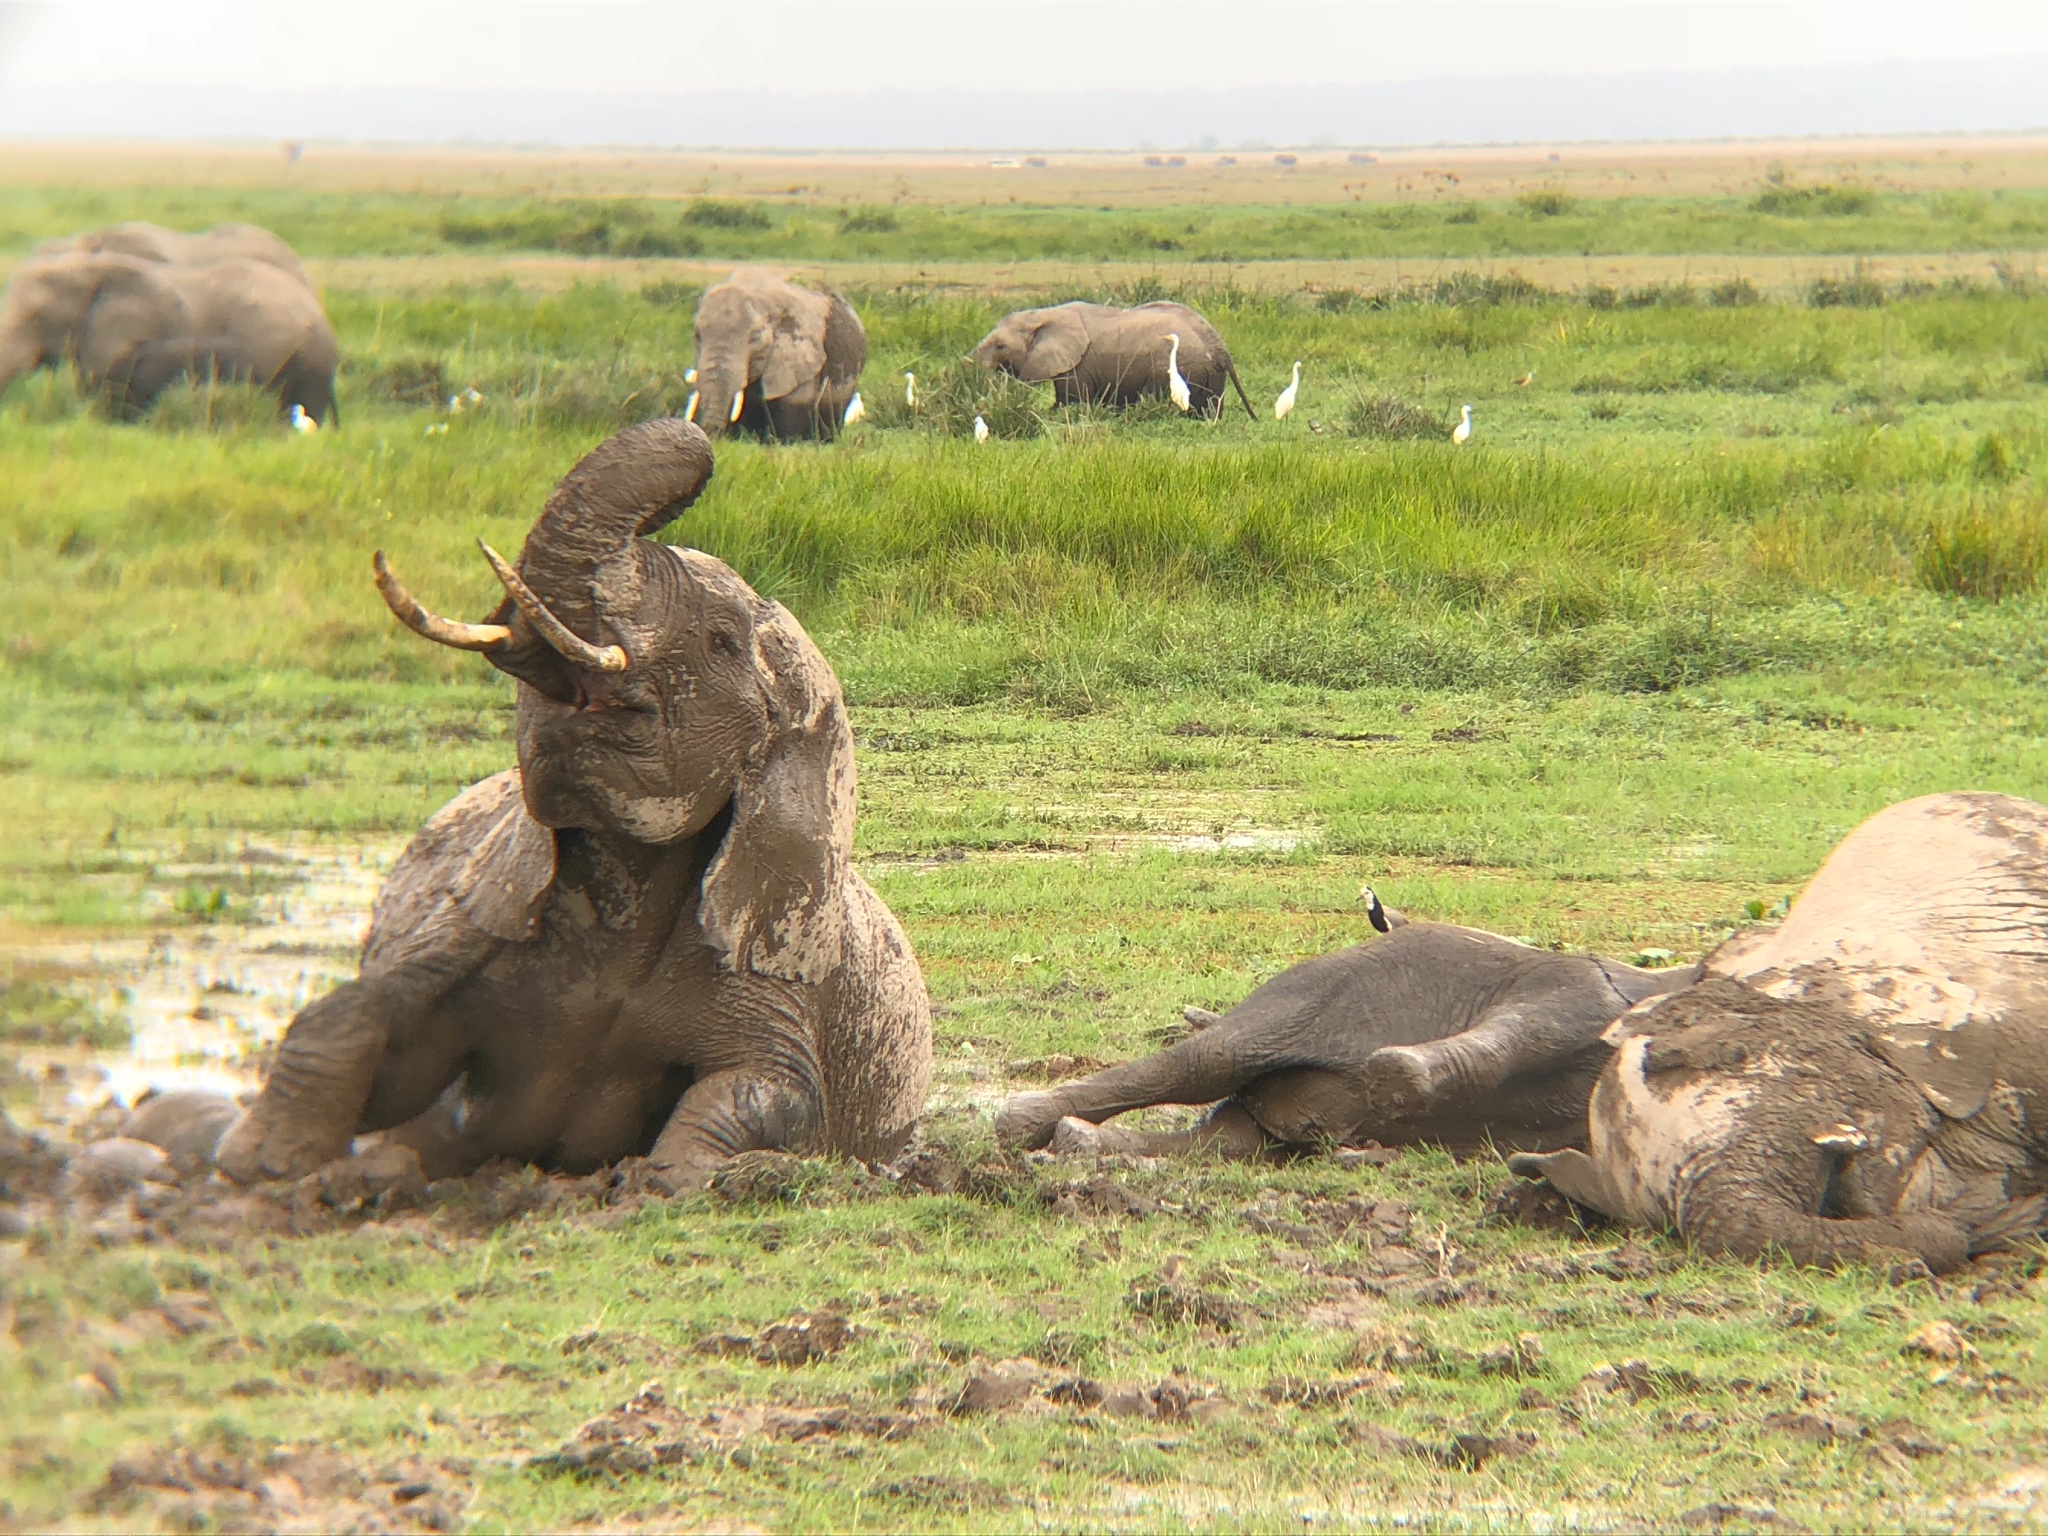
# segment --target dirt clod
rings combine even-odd
[[[1476,1361],[1481,1374],[1517,1378],[1539,1374],[1543,1368],[1543,1347],[1540,1336],[1525,1331],[1513,1341],[1482,1350]]]
[[[1947,1321],[1937,1319],[1926,1324],[1905,1340],[1900,1349],[1901,1354],[1952,1364],[1977,1353],[1975,1348],[1955,1325]]]
[[[94,1511],[174,1529],[343,1530],[361,1533],[438,1532],[458,1529],[471,1494],[469,1469],[464,1463],[409,1461],[370,1470],[333,1451],[283,1448],[260,1460],[172,1445],[117,1459],[90,1502]]]
[[[1035,1394],[1043,1381],[1043,1370],[1036,1361],[1026,1358],[1018,1358],[986,1365],[972,1372],[948,1407],[949,1412],[958,1415],[988,1413],[1013,1408]]]
[[[1632,1402],[1641,1402],[1647,1399],[1694,1394],[1704,1385],[1692,1371],[1654,1364],[1642,1359],[1631,1359],[1616,1363],[1601,1363],[1582,1378],[1582,1387],[1605,1393],[1625,1395]]]

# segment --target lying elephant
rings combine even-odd
[[[192,266],[169,265],[130,256],[69,252],[30,259],[18,267],[0,299],[0,394],[25,373],[71,361],[87,386],[106,392],[122,415],[139,416],[169,384],[186,377],[248,380],[278,396],[281,415],[295,405],[323,425],[332,418],[339,355],[334,333],[316,297],[301,283],[270,264],[237,258]]]
[[[787,610],[757,595],[722,561],[648,539],[695,500],[712,474],[711,446],[699,428],[672,418],[635,425],[599,446],[563,477],[531,531],[517,568],[485,550],[509,595],[485,624],[456,623],[423,610],[378,555],[378,585],[394,614],[427,640],[477,652],[518,681],[517,767],[470,787],[433,817],[403,853],[376,899],[359,977],[306,1007],[292,1022],[261,1095],[223,1139],[217,1165],[240,1181],[300,1175],[348,1151],[354,1135],[384,1129],[437,1178],[507,1157],[574,1172],[645,1153],[675,1188],[703,1182],[725,1158],[752,1149],[827,1150],[875,1160],[893,1155],[912,1133],[931,1073],[930,1009],[917,963],[893,915],[851,867],[856,775],[846,708],[834,672]]]
[[[975,347],[974,360],[1030,383],[1052,382],[1058,405],[1095,404],[1120,406],[1170,393],[1170,362],[1185,381],[1191,413],[1209,417],[1221,415],[1226,381],[1233,385],[1248,414],[1257,419],[1223,341],[1206,319],[1185,305],[1160,300],[1128,309],[1077,301],[1053,307],[1012,312]]]
[[[277,268],[310,290],[311,282],[294,249],[272,231],[243,222],[217,225],[198,233],[184,233],[146,222],[132,221],[39,243],[33,254],[36,258],[72,253],[125,255],[160,264],[205,265],[226,261],[257,261]]]
[[[859,318],[841,295],[798,287],[761,268],[741,268],[703,294],[695,316],[696,388],[688,415],[713,435],[741,429],[777,439],[832,439],[840,428],[866,362],[866,337]]]
[[[1811,1266],[1916,1258],[1938,1273],[2043,1224],[2048,1155],[2048,807],[1997,793],[1943,793],[1901,803],[1871,817],[1838,846],[1777,928],[1738,934],[1709,956],[1698,985],[1646,1002],[1615,1025],[1618,1048],[1592,1094],[1586,1150],[1512,1159],[1517,1171],[1544,1178],[1573,1200],[1626,1222],[1676,1230],[1705,1251],[1747,1258],[1775,1250]]]
[[[1013,1096],[997,1114],[996,1135],[1007,1146],[1165,1154],[1201,1146],[1239,1157],[1279,1148],[1363,1142],[1556,1148],[1583,1137],[1587,1097],[1609,1053],[1601,1034],[1629,1006],[1693,981],[1696,967],[1649,971],[1606,959],[1540,950],[1492,934],[1450,925],[1409,923],[1385,913],[1373,902],[1374,923],[1393,929],[1386,937],[1298,964],[1266,983],[1197,1035],[1156,1054],[1050,1090]],[[1149,1134],[1097,1124],[1124,1111],[1156,1104],[1203,1104],[1218,1101],[1205,1120],[1190,1131]]]

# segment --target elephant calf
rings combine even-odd
[[[1393,929],[1383,938],[1298,964],[1268,982],[1193,1037],[1159,1053],[1047,1091],[1021,1094],[1003,1104],[996,1121],[997,1138],[1011,1147],[1125,1151],[1156,1155],[1204,1146],[1237,1157],[1272,1149],[1363,1142],[1556,1148],[1583,1138],[1587,1097],[1609,1053],[1601,1034],[1629,1006],[1692,981],[1696,967],[1651,972],[1599,957],[1542,951],[1486,932],[1383,916],[1375,902],[1374,919]],[[1116,1114],[1154,1104],[1206,1104],[1221,1100],[1192,1131],[1150,1134],[1098,1125]]]
[[[1615,1025],[1616,1050],[1592,1094],[1586,1149],[1513,1159],[1516,1170],[1544,1179],[1572,1199],[1622,1221],[1677,1231],[1706,1251],[1751,1259],[1773,1250],[1815,1267],[1916,1258],[1937,1273],[2042,1226],[2048,1177],[2048,807],[2004,794],[1947,792],[1880,811],[1843,840],[1777,928],[1737,934],[1709,956],[1698,984],[1646,1002]]]
[[[376,901],[358,978],[309,1005],[291,1022],[261,1095],[223,1139],[217,1165],[241,1181],[300,1175],[348,1151],[354,1136],[375,1130],[416,1151],[428,1176],[460,1174],[500,1157],[576,1172],[643,1153],[675,1188],[702,1183],[724,1159],[751,1149],[827,1150],[874,1160],[894,1155],[914,1130],[931,1072],[930,1012],[918,965],[894,916],[851,867],[856,772],[845,705],[834,673],[792,616],[712,557],[648,539],[696,499],[713,472],[710,443],[695,425],[664,419],[629,428],[593,450],[558,483],[515,566],[485,550],[508,595],[485,624],[458,623],[425,611],[377,556],[378,585],[395,615],[427,640],[477,652],[518,681],[516,768],[470,787],[428,822],[395,865]]]
[[[761,268],[742,268],[704,293],[695,316],[696,386],[687,414],[713,436],[740,429],[777,439],[833,439],[840,428],[866,362],[866,335],[858,317],[841,295],[799,287]]]
[[[1189,412],[1208,418],[1222,413],[1225,381],[1233,385],[1249,416],[1257,419],[1223,340],[1205,318],[1184,304],[1158,301],[1128,309],[1083,302],[1012,312],[983,339],[972,354],[976,361],[1030,383],[1052,382],[1057,404],[1127,405],[1141,399],[1169,396],[1175,371],[1187,390]]]

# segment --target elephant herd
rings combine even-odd
[[[144,223],[128,223],[43,243],[16,269],[0,302],[0,396],[19,376],[70,362],[85,388],[102,396],[126,419],[142,415],[168,385],[188,378],[246,381],[276,396],[279,411],[305,430],[333,421],[340,348],[296,253],[271,231],[239,223],[188,235]],[[685,415],[712,436],[742,431],[774,440],[830,439],[863,413],[858,385],[867,360],[866,336],[856,312],[840,294],[802,287],[761,268],[742,268],[704,292],[695,317],[696,358]],[[1170,397],[1183,411],[1210,419],[1222,411],[1226,382],[1254,416],[1227,349],[1209,321],[1184,305],[1162,301],[1125,309],[1079,302],[1012,313],[971,354],[984,366],[1031,383],[1051,382],[1058,403],[1124,406],[1146,397]]]
[[[904,929],[851,865],[856,770],[846,705],[832,669],[791,615],[713,557],[651,538],[699,497],[713,472],[712,444],[698,424],[663,418],[616,434],[569,470],[545,501],[517,562],[483,551],[506,595],[476,623],[434,614],[378,554],[376,584],[397,620],[428,642],[474,652],[517,682],[516,767],[466,789],[418,832],[377,896],[358,976],[300,1011],[250,1103],[184,1093],[141,1106],[125,1133],[245,1184],[299,1178],[355,1156],[404,1160],[429,1178],[460,1176],[501,1158],[577,1173],[636,1157],[656,1188],[698,1188],[732,1156],[765,1148],[885,1161],[913,1138],[932,1074],[931,1004]],[[1002,1104],[994,1131],[1010,1150],[1273,1157],[1368,1141],[1503,1152],[1514,1169],[1615,1220],[1679,1232],[1707,1252],[1826,1265],[1915,1260],[1938,1272],[2043,1227],[2048,1156],[2048,807],[1999,793],[1936,793],[1880,811],[1841,843],[1780,924],[1741,930],[1695,966],[1648,970],[1367,907],[1380,937],[1294,966],[1165,1051]],[[1206,1108],[1190,1130],[1146,1133],[1105,1122],[1159,1103]]]

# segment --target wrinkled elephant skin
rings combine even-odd
[[[839,429],[866,362],[866,337],[858,317],[840,294],[799,287],[761,268],[742,268],[704,293],[695,316],[696,366],[695,422],[713,436],[737,430],[781,440],[832,439]]]
[[[510,595],[486,624],[463,625],[424,612],[378,557],[379,582],[393,611],[426,637],[481,653],[518,680],[517,767],[469,788],[425,825],[394,867],[376,902],[359,975],[296,1016],[261,1095],[220,1148],[219,1167],[241,1181],[300,1175],[347,1151],[355,1134],[378,1130],[416,1151],[429,1178],[462,1173],[500,1157],[576,1172],[644,1153],[674,1188],[700,1183],[732,1154],[770,1148],[887,1158],[911,1135],[932,1068],[929,1008],[918,966],[894,917],[851,867],[855,783],[852,741],[838,680],[796,621],[715,558],[648,539],[698,496],[711,474],[711,445],[695,425],[667,419],[630,428],[595,449],[562,479],[504,580]]]
[[[1267,983],[1195,1036],[1156,1054],[1047,1091],[1012,1097],[998,1113],[997,1137],[1012,1147],[1164,1153],[1201,1146],[1235,1155],[1328,1142],[1562,1147],[1583,1135],[1587,1096],[1609,1053],[1600,1037],[1613,1020],[1640,999],[1691,981],[1693,970],[1646,971],[1597,957],[1541,951],[1496,935],[1450,925],[1405,923],[1383,938],[1298,964]],[[1148,1135],[1111,1126],[1090,1134],[1085,1127],[1132,1109],[1165,1104],[1215,1104],[1207,1120],[1191,1132]]]
[[[1173,358],[1189,389],[1190,413],[1207,419],[1221,413],[1226,383],[1234,385],[1247,413],[1257,420],[1224,342],[1207,319],[1183,304],[1158,301],[1127,309],[1082,302],[1011,313],[980,342],[972,355],[976,361],[1030,383],[1052,382],[1057,404],[1124,405],[1169,395],[1169,361]]]
[[[1811,1266],[1917,1260],[1938,1273],[2041,1227],[2048,1176],[2048,807],[1998,793],[1942,793],[1902,803],[1870,817],[1835,850],[1778,927],[1737,934],[1710,956],[1698,986],[1645,1003],[1615,1025],[1616,1052],[1593,1093],[1585,1151],[1516,1159],[1514,1166],[1615,1219],[1679,1232],[1704,1251],[1748,1258],[1774,1251]]]

